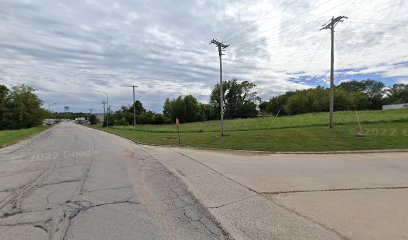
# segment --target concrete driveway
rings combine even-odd
[[[323,154],[264,154],[197,150],[177,148],[149,147],[142,147],[184,180],[193,192],[235,238],[240,239],[397,239],[408,239],[408,153]]]

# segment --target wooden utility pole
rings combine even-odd
[[[106,102],[104,101],[102,102],[103,106],[104,120],[105,122],[106,118],[105,107]]]
[[[336,18],[332,17],[331,21],[323,26],[320,30],[326,29],[330,29],[331,31],[331,60],[330,81],[330,94],[329,98],[330,102],[330,108],[329,106],[330,112],[330,118],[329,127],[332,128],[334,127],[334,29],[338,22],[343,22],[344,17],[346,19],[348,18],[344,16],[340,16]]]
[[[108,123],[109,121],[109,109],[110,111],[109,102],[109,93],[101,91],[97,91],[106,95],[106,127],[110,126],[109,125]]]
[[[135,85],[131,85],[132,86],[128,86],[133,88],[133,125],[136,126],[136,116],[135,101],[135,87],[139,87]]]
[[[224,112],[223,111],[223,97],[222,78],[222,54],[223,56],[222,51],[230,45],[223,44],[225,43],[219,41],[214,39],[209,43],[217,45],[219,54],[220,68],[220,105],[221,123],[221,136],[224,136],[224,131],[223,116]]]

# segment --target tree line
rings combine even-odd
[[[216,84],[212,89],[209,104],[200,103],[193,95],[182,96],[172,99],[166,99],[163,108],[163,113],[157,113],[146,110],[140,101],[135,101],[136,117],[137,124],[157,124],[174,123],[177,117],[182,123],[215,120],[220,118],[220,85]],[[255,117],[258,113],[257,108],[256,101],[261,101],[256,91],[252,90],[257,86],[247,81],[240,82],[236,79],[224,81],[222,87],[223,91],[224,111],[224,116],[226,119]],[[109,121],[109,125],[129,125],[133,124],[133,105],[129,106],[123,106],[110,117]],[[106,126],[106,118],[104,124]]]
[[[26,85],[20,85],[11,87],[11,90],[4,85],[0,85],[0,130],[11,129],[17,129],[34,127],[42,124],[42,120],[46,118],[49,113],[45,109],[41,108],[42,102],[36,94],[34,89]]]
[[[304,90],[290,91],[272,98],[268,101],[262,102],[255,90],[256,84],[246,81],[240,82],[236,79],[223,81],[224,118],[228,119],[257,117],[258,113],[257,104],[262,113],[277,115],[291,115],[315,112],[327,112],[329,108],[329,89],[320,86]],[[177,117],[182,123],[201,121],[216,120],[220,119],[220,85],[216,84],[212,89],[208,103],[201,103],[192,95],[182,96],[172,99],[166,99],[162,114],[146,110],[139,100],[129,106],[124,106],[109,115],[109,125],[133,125],[133,106],[136,110],[136,123],[141,124],[160,124],[173,123]],[[408,84],[395,84],[388,88],[381,82],[368,79],[364,81],[353,81],[343,82],[335,88],[335,111],[358,110],[380,110],[384,104],[408,103]],[[34,89],[24,84],[9,88],[0,84],[0,130],[28,128],[40,125],[44,119],[50,116],[49,112],[41,107],[42,102],[36,94]],[[98,122],[95,115],[83,113],[54,113],[53,118],[62,118],[87,117],[93,125]],[[106,125],[106,118],[102,124]]]
[[[382,82],[368,79],[363,81],[353,81],[343,82],[335,88],[334,103],[334,107],[335,111],[366,110],[378,110],[382,109],[382,105],[404,103],[408,103],[408,84],[395,84],[387,89]],[[268,101],[261,103],[259,107],[261,112],[276,115],[291,115],[316,112],[325,112],[329,111],[329,88],[319,87],[304,90],[290,91],[278,96],[272,98]]]
[[[329,89],[320,86],[304,90],[290,91],[278,96],[272,98],[268,101],[262,102],[256,91],[254,91],[256,84],[246,81],[239,82],[237,79],[223,81],[224,118],[228,119],[257,117],[259,110],[262,114],[285,115],[292,115],[316,112],[325,112],[329,111]],[[378,110],[382,109],[382,105],[389,104],[405,103],[408,102],[408,84],[396,84],[391,87],[387,88],[382,82],[368,79],[363,81],[353,81],[343,82],[335,88],[335,111],[368,110]],[[212,89],[209,102],[207,103],[200,103],[193,95],[182,96],[172,99],[166,99],[164,104],[162,113],[156,113],[145,109],[140,101],[135,101],[136,115],[136,120],[138,124],[159,124],[174,123],[177,117],[183,123],[201,121],[218,120],[220,117],[220,85],[216,84]],[[110,117],[109,125],[131,125],[133,122],[133,105],[129,106],[123,106]]]

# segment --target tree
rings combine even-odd
[[[171,99],[166,99],[163,107],[163,111],[164,117],[174,122],[177,117],[181,122],[194,122],[200,120],[200,107],[198,101],[191,95],[184,96],[186,97],[180,96],[175,99],[169,100]]]
[[[143,107],[142,103],[138,100],[136,100],[131,107],[127,108],[130,109],[127,111],[133,114],[133,106],[135,106],[135,111],[136,115],[140,115],[141,114],[146,113],[146,109]]]
[[[97,124],[98,120],[95,114],[92,114],[89,118],[89,120],[90,124],[94,125]]]
[[[0,85],[0,127],[1,125],[0,129],[10,124],[7,124],[6,122],[6,115],[8,111],[8,95],[9,91],[7,87],[3,85]]]
[[[385,85],[382,82],[369,79],[362,81],[354,81],[356,80],[341,83],[337,88],[341,90],[345,91],[349,93],[363,93],[367,96],[369,101],[369,105],[368,108],[373,110],[377,110],[381,109],[384,102],[383,103],[384,89]]]
[[[42,102],[35,93],[34,89],[28,86],[23,84],[12,87],[10,91],[5,85],[0,85],[0,129],[13,129],[28,128],[40,125],[44,119],[48,116],[48,112],[41,107]]]
[[[239,83],[237,79],[231,79],[223,82],[223,87],[224,110],[225,118],[253,117],[257,115],[256,104],[255,102],[260,99],[257,94],[257,92],[252,89],[256,87],[257,84],[246,81]],[[217,83],[212,90],[210,100],[210,104],[216,109],[220,112],[220,85]]]
[[[389,87],[386,91],[386,94],[385,103],[389,104],[393,104],[408,103],[408,84],[394,84],[390,89]]]

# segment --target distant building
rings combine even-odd
[[[89,121],[84,117],[77,117],[76,119],[75,117],[75,122],[79,124],[89,124]]]
[[[383,105],[382,108],[384,110],[401,109],[408,109],[408,103],[405,103],[401,104],[397,104]]]
[[[54,119],[44,119],[43,122],[44,125],[52,125],[56,123],[56,120]]]
[[[98,120],[98,121],[103,122],[104,120],[104,114],[102,113],[95,113],[96,117]]]

